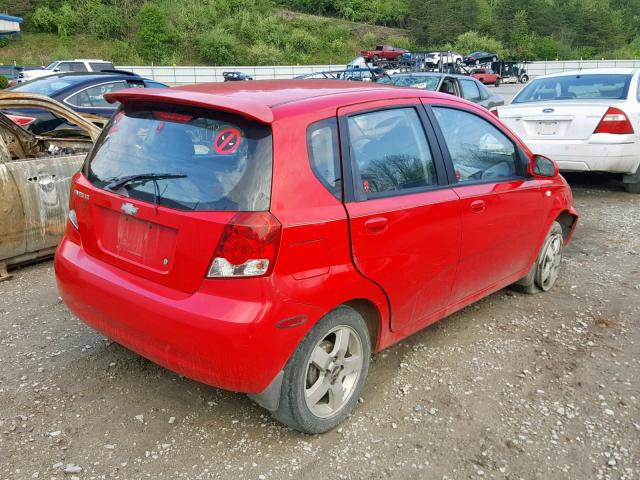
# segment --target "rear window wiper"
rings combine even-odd
[[[113,179],[108,184],[104,186],[105,189],[110,190],[114,190],[120,188],[133,181],[152,181],[168,179],[185,178],[188,176],[184,174],[160,173],[145,173],[143,174],[129,175]]]

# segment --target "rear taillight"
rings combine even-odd
[[[632,125],[625,113],[621,110],[615,107],[609,107],[593,133],[626,134],[633,134],[634,132]]]
[[[490,109],[490,113],[491,113],[495,116],[499,118],[499,114],[498,109],[497,107],[494,107]]]
[[[14,115],[8,114],[9,115],[5,115],[15,123],[21,126],[27,126],[35,121],[36,119],[32,117],[18,115]]]
[[[69,208],[67,216],[69,221],[76,231],[80,230],[79,229],[78,222],[76,211],[76,198],[77,194],[76,185],[76,180],[80,174],[79,172],[72,177],[69,198]]]
[[[228,277],[250,277],[267,275],[272,271],[275,261],[280,240],[281,230],[281,224],[275,217],[268,212],[240,212],[233,217],[225,227],[218,244],[207,276],[215,278]]]

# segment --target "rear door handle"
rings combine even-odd
[[[383,217],[376,217],[368,220],[364,223],[365,230],[370,234],[377,234],[382,233],[387,230],[388,226],[388,222],[387,218]]]
[[[474,200],[470,205],[472,211],[475,212],[481,212],[485,210],[486,205],[484,201],[482,200]]]

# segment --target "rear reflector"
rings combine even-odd
[[[490,109],[490,113],[491,113],[495,116],[499,118],[499,113],[497,107],[494,107]]]
[[[266,275],[272,271],[280,241],[281,225],[275,217],[267,212],[240,212],[234,216],[224,229],[218,244],[207,276],[211,278],[232,277],[252,277]]]
[[[625,113],[620,109],[613,107],[609,107],[593,133],[626,134],[633,134],[634,132],[632,125]]]
[[[31,117],[16,115],[9,115],[11,114],[7,115],[6,116],[15,123],[21,126],[27,126],[32,123],[36,120],[35,118]]]

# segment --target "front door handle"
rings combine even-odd
[[[471,202],[470,206],[472,211],[476,213],[478,213],[484,211],[486,206],[485,202],[482,200],[476,200],[472,202]]]
[[[364,224],[365,230],[370,234],[378,234],[382,233],[388,229],[388,222],[387,218],[383,217],[377,217],[367,220]]]

